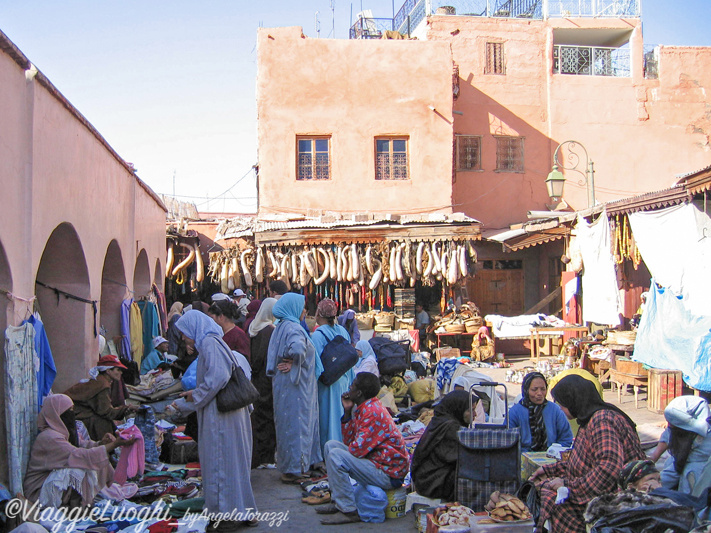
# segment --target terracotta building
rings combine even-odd
[[[438,1],[406,1],[393,19],[379,19],[366,12],[358,16],[347,40],[307,39],[299,28],[259,29],[258,39],[259,216],[307,211],[388,212],[459,211],[482,222],[484,237],[526,220],[529,211],[546,211],[559,203],[550,199],[545,184],[558,145],[572,138],[588,151],[580,160],[580,174],[567,170],[563,198],[569,209],[585,209],[591,200],[584,178],[593,160],[595,202],[604,202],[670,187],[680,169],[696,170],[711,163],[709,103],[707,93],[711,86],[711,48],[650,46],[643,42],[639,2],[575,2],[468,0],[447,2],[448,7],[437,9]],[[479,255],[481,268],[470,288],[489,313],[518,314],[531,307],[559,284],[564,232],[532,241],[505,252],[499,242],[482,242]],[[559,162],[570,164],[568,144],[559,153]],[[405,35],[418,40],[383,39]]]
[[[0,32],[0,127],[0,187],[3,203],[0,213],[0,331],[22,324],[37,304],[43,320],[57,369],[53,390],[59,393],[86,376],[88,369],[95,365],[98,357],[98,340],[95,329],[103,325],[109,338],[119,334],[119,314],[122,300],[129,296],[139,297],[148,294],[152,282],[163,288],[165,252],[165,208],[160,200],[94,128],[6,36]],[[6,480],[4,378],[0,380],[0,480]],[[0,344],[0,363],[4,369],[4,350]]]

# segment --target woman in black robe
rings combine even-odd
[[[455,488],[458,451],[458,443],[457,432],[464,426],[468,426],[471,417],[470,408],[470,395],[468,391],[462,390],[456,390],[444,396],[434,409],[434,415],[416,447],[413,457],[411,467],[412,477],[418,494],[431,498],[438,498],[444,501],[453,501],[455,497]]]

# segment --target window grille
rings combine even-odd
[[[496,167],[496,171],[509,172],[524,172],[524,137],[514,137],[496,136],[496,154],[497,158]]]
[[[504,43],[500,42],[486,42],[486,61],[485,74],[505,74],[504,55]]]
[[[408,138],[375,138],[376,147],[375,176],[375,180],[403,180],[408,179]]]
[[[309,137],[299,136],[297,140],[298,155],[297,156],[297,180],[326,180],[330,179],[330,137]]]
[[[457,135],[456,140],[456,168],[458,171],[481,170],[481,136],[475,136]]]

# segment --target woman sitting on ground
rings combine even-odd
[[[77,432],[73,402],[68,396],[61,394],[47,396],[44,402],[38,418],[39,434],[34,442],[23,486],[25,496],[32,502],[38,501],[43,506],[58,507],[62,505],[71,507],[91,504],[96,494],[105,487],[111,485],[114,471],[109,460],[110,453],[117,447],[130,445],[134,440],[117,439],[110,433],[105,434],[100,442],[88,441],[80,441]]]
[[[124,419],[125,416],[138,410],[138,406],[128,405],[113,407],[110,394],[112,382],[120,379],[125,366],[113,355],[106,355],[101,357],[97,366],[90,369],[89,374],[91,378],[82,380],[68,389],[65,393],[74,402],[76,418],[84,424],[92,440],[99,441],[106,433],[113,434],[116,428],[115,421]]]
[[[619,408],[602,400],[593,383],[578,375],[569,375],[562,379],[551,391],[552,396],[569,419],[576,418],[580,427],[577,438],[569,459],[539,468],[530,478],[539,488],[541,496],[541,511],[536,531],[543,531],[543,524],[549,519],[552,532],[585,533],[586,529],[583,513],[587,504],[594,498],[614,490],[619,475],[624,465],[631,461],[645,458],[634,422]],[[566,486],[568,495],[564,503],[556,504],[557,490]]]
[[[661,475],[661,484],[666,488],[689,494],[693,492],[699,494],[705,487],[696,488],[696,484],[699,480],[711,456],[711,426],[709,422],[709,407],[707,401],[700,397],[692,396],[681,396],[672,400],[665,409],[664,415],[669,425],[660,439],[660,443],[665,443],[671,456],[666,463]]]
[[[369,372],[379,377],[380,375],[376,356],[370,343],[366,340],[361,340],[354,344],[359,357],[358,361],[353,369],[355,374],[363,372]]]
[[[434,408],[434,415],[417,445],[412,459],[411,472],[417,493],[425,497],[442,499],[444,501],[453,501],[455,497],[456,472],[459,442],[456,434],[463,427],[469,425],[471,418],[469,392],[462,390],[456,390],[446,395]]]
[[[531,372],[525,376],[522,385],[522,400],[510,408],[509,415],[510,427],[518,427],[521,434],[521,451],[546,451],[552,444],[557,443],[565,447],[571,447],[573,440],[573,436],[569,422],[560,407],[546,399],[548,389],[545,376],[538,372]]]

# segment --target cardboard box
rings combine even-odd
[[[546,456],[546,452],[523,452],[521,459],[521,477],[522,481],[527,480],[539,467],[556,463],[557,459]]]
[[[434,349],[435,355],[435,360],[438,361],[441,359],[450,358],[457,358],[461,356],[461,352],[460,349],[447,346],[442,347]]]

